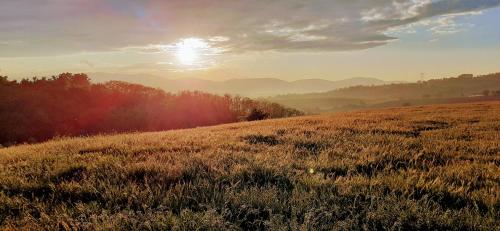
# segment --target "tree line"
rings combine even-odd
[[[475,76],[471,74],[464,74],[457,77],[438,79],[433,79],[425,81],[420,81],[416,83],[399,83],[377,86],[355,86],[332,91],[324,94],[332,97],[345,98],[368,99],[407,99],[430,98],[445,98],[468,97],[478,95],[493,96],[500,92],[500,73],[494,73],[485,75]]]
[[[0,144],[5,146],[25,142],[37,142],[47,140],[57,136],[74,136],[121,132],[144,131],[155,131],[221,124],[249,120],[286,117],[300,115],[299,111],[283,107],[278,104],[254,100],[242,97],[226,95],[222,96],[199,92],[183,92],[175,94],[165,92],[162,90],[124,82],[115,81],[99,84],[91,83],[89,77],[84,74],[64,73],[50,78],[40,78],[24,79],[20,81],[10,80],[6,77],[0,75]]]

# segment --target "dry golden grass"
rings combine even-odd
[[[0,149],[0,229],[29,229],[132,230],[342,230],[346,229],[391,230],[421,230],[436,229],[459,230],[498,230],[500,213],[500,102],[471,104],[442,105],[381,110],[242,123],[203,128],[163,132],[61,139],[39,144]]]

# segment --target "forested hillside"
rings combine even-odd
[[[400,106],[421,105],[441,103],[472,102],[500,99],[500,73],[476,76],[466,74],[453,78],[436,79],[414,83],[403,83],[374,86],[357,86],[345,88],[323,93],[305,94],[293,94],[267,98],[268,101],[277,103],[309,112],[315,113],[329,111],[346,111],[358,109],[379,108],[390,106]]]
[[[101,84],[93,84],[85,74],[76,74],[67,73],[49,78],[34,78],[30,80],[26,79],[19,82],[10,80],[6,77],[0,77],[0,145],[8,145],[23,142],[32,142],[46,140],[56,136],[69,136],[116,132],[141,131],[154,131],[181,128],[187,128],[248,120],[254,120],[292,116],[300,114],[299,111],[285,108],[275,103],[260,102],[246,98],[227,96],[220,96],[199,92],[183,92],[176,94],[167,93],[161,90],[123,82],[113,81]]]
[[[486,75],[473,77],[472,75],[463,75],[453,78],[436,79],[414,83],[407,83],[391,84],[379,86],[357,86],[340,89],[328,92],[327,95],[342,98],[375,99],[403,99],[426,98],[440,98],[463,97],[484,94],[484,91],[489,91],[489,94],[500,92],[500,73]]]

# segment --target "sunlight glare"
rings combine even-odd
[[[200,56],[203,51],[207,48],[208,48],[208,44],[202,40],[197,38],[186,38],[188,39],[183,39],[183,40],[176,44],[176,54],[177,58],[181,64],[189,66],[194,65],[199,61],[201,57]]]

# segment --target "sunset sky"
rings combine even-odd
[[[372,77],[388,80],[419,81],[422,72],[426,78],[453,76],[462,73],[486,74],[500,71],[500,0],[271,0],[143,0],[1,0],[0,7],[0,74],[16,78],[57,74],[63,72],[71,72],[131,74],[147,74],[175,78],[195,77],[218,80],[233,78],[249,78],[272,77],[287,80],[310,78],[319,78],[335,80],[353,77]]]

